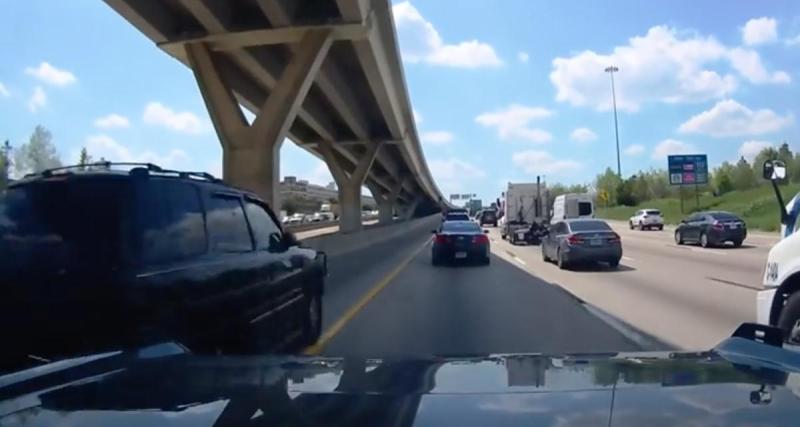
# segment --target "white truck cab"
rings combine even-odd
[[[764,290],[757,293],[757,322],[779,327],[783,330],[785,339],[790,342],[800,344],[800,231],[800,192],[796,195],[784,207],[781,193],[775,184],[777,180],[786,178],[785,167],[782,162],[774,161],[766,161],[764,168],[764,176],[772,181],[781,207],[781,234],[782,240],[773,246],[769,252],[764,272],[763,281]]]
[[[567,193],[556,197],[553,204],[553,213],[551,223],[561,220],[573,218],[594,218],[594,205],[590,194]]]

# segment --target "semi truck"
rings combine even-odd
[[[763,166],[763,177],[771,181],[779,206],[781,222],[781,240],[769,250],[762,283],[763,290],[756,293],[757,322],[777,327],[781,329],[785,341],[795,345],[800,344],[800,231],[800,192],[785,205],[777,183],[787,178],[786,166],[782,161],[768,161]]]
[[[515,245],[521,242],[529,244],[539,244],[549,222],[549,193],[537,175],[537,181],[533,183],[509,183],[505,193],[504,214],[504,219],[500,236]]]

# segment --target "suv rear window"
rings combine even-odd
[[[583,216],[591,215],[592,213],[592,206],[591,202],[579,202],[578,205],[578,215]]]
[[[646,210],[645,213],[647,215],[661,215],[661,212],[658,210]]]
[[[485,219],[493,219],[496,217],[496,213],[493,211],[486,211],[482,213],[482,217]]]
[[[0,195],[0,253],[10,254],[0,258],[0,275],[15,274],[11,272],[35,272],[44,275],[60,272],[82,272],[95,271],[98,266],[114,267],[126,259],[128,249],[125,228],[129,221],[126,208],[130,195],[130,181],[123,179],[69,179],[57,178],[11,187]]]

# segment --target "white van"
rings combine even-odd
[[[594,218],[594,207],[591,195],[587,194],[570,193],[557,196],[554,201],[553,206],[553,214],[551,219],[551,223],[559,220],[575,218]]]

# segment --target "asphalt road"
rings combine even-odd
[[[430,234],[407,237],[404,241],[373,247],[367,257],[332,259],[323,309],[324,334],[318,345],[309,349],[307,353],[340,356],[388,357],[408,355],[461,355],[526,352],[547,353],[587,353],[648,350],[656,348],[632,340],[588,310],[582,303],[559,287],[532,275],[517,263],[493,254],[490,267],[465,265],[433,267],[430,261]]]
[[[756,293],[761,287],[761,277],[769,248],[778,238],[774,235],[760,234],[749,236],[741,248],[723,248],[705,249],[695,246],[679,246],[674,243],[672,227],[660,232],[629,230],[626,223],[611,223],[621,236],[624,255],[619,269],[614,271],[604,267],[585,267],[570,271],[561,271],[554,264],[543,263],[539,246],[513,246],[500,239],[498,229],[492,229],[493,251],[544,280],[557,284],[574,295],[620,320],[675,347],[692,350],[708,349],[730,335],[739,324],[756,319],[755,306]]]

